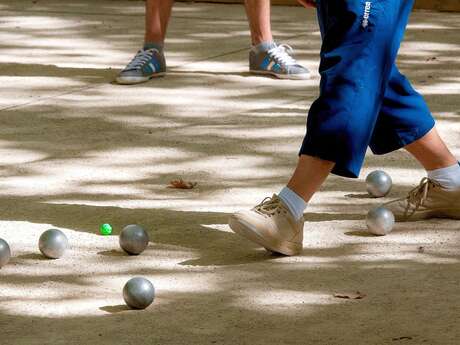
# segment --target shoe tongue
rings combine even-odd
[[[265,198],[260,204],[255,207],[258,208],[265,208],[270,207],[268,208],[273,208],[273,204],[279,203],[280,199],[279,198],[276,194],[272,194],[274,195],[270,198],[270,197]]]

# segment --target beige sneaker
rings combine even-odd
[[[460,219],[460,190],[448,190],[443,188],[435,182],[427,178],[423,178],[418,186],[408,193],[407,197],[390,202],[382,205],[392,211],[396,220],[401,222],[422,220],[432,218],[443,218]]]
[[[251,211],[240,211],[231,216],[229,220],[229,225],[234,232],[264,247],[270,251],[283,254],[288,256],[299,254],[302,249],[304,219],[295,220],[287,207],[277,195],[273,195],[273,197],[264,199],[261,204],[257,205]]]

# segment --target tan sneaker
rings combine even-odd
[[[264,199],[261,204],[257,205],[251,211],[240,211],[231,216],[229,220],[229,225],[233,231],[249,240],[258,244],[273,252],[284,254],[289,256],[299,254],[302,249],[304,219],[295,220],[288,208],[277,195],[273,195],[273,197]]]
[[[427,178],[423,178],[418,186],[408,193],[407,197],[390,202],[382,205],[392,211],[396,220],[401,222],[422,220],[432,218],[441,218],[460,219],[460,190],[451,190],[445,189],[435,182]]]

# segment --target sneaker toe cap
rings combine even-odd
[[[254,212],[248,211],[246,211],[242,210],[244,211],[239,211],[233,214],[229,217],[229,223],[250,223],[256,220],[257,220],[257,216],[254,215]]]
[[[118,76],[121,77],[142,77],[143,75],[142,71],[140,70],[134,69],[130,70],[132,69],[128,70],[122,70],[119,74]]]
[[[289,75],[296,76],[300,78],[301,79],[306,79],[310,78],[311,74],[311,72],[306,68],[300,65],[292,65],[294,66],[289,66],[289,70],[288,71]]]

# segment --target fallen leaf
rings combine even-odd
[[[169,182],[169,184],[168,188],[185,189],[192,189],[198,184],[195,182],[189,182],[182,180],[184,179],[181,179],[177,180],[173,180]]]
[[[355,293],[336,293],[335,292],[334,297],[344,299],[363,299],[367,295],[362,293],[358,291]]]
[[[403,336],[401,337],[393,338],[392,341],[407,340],[412,340],[413,338],[409,336]]]

